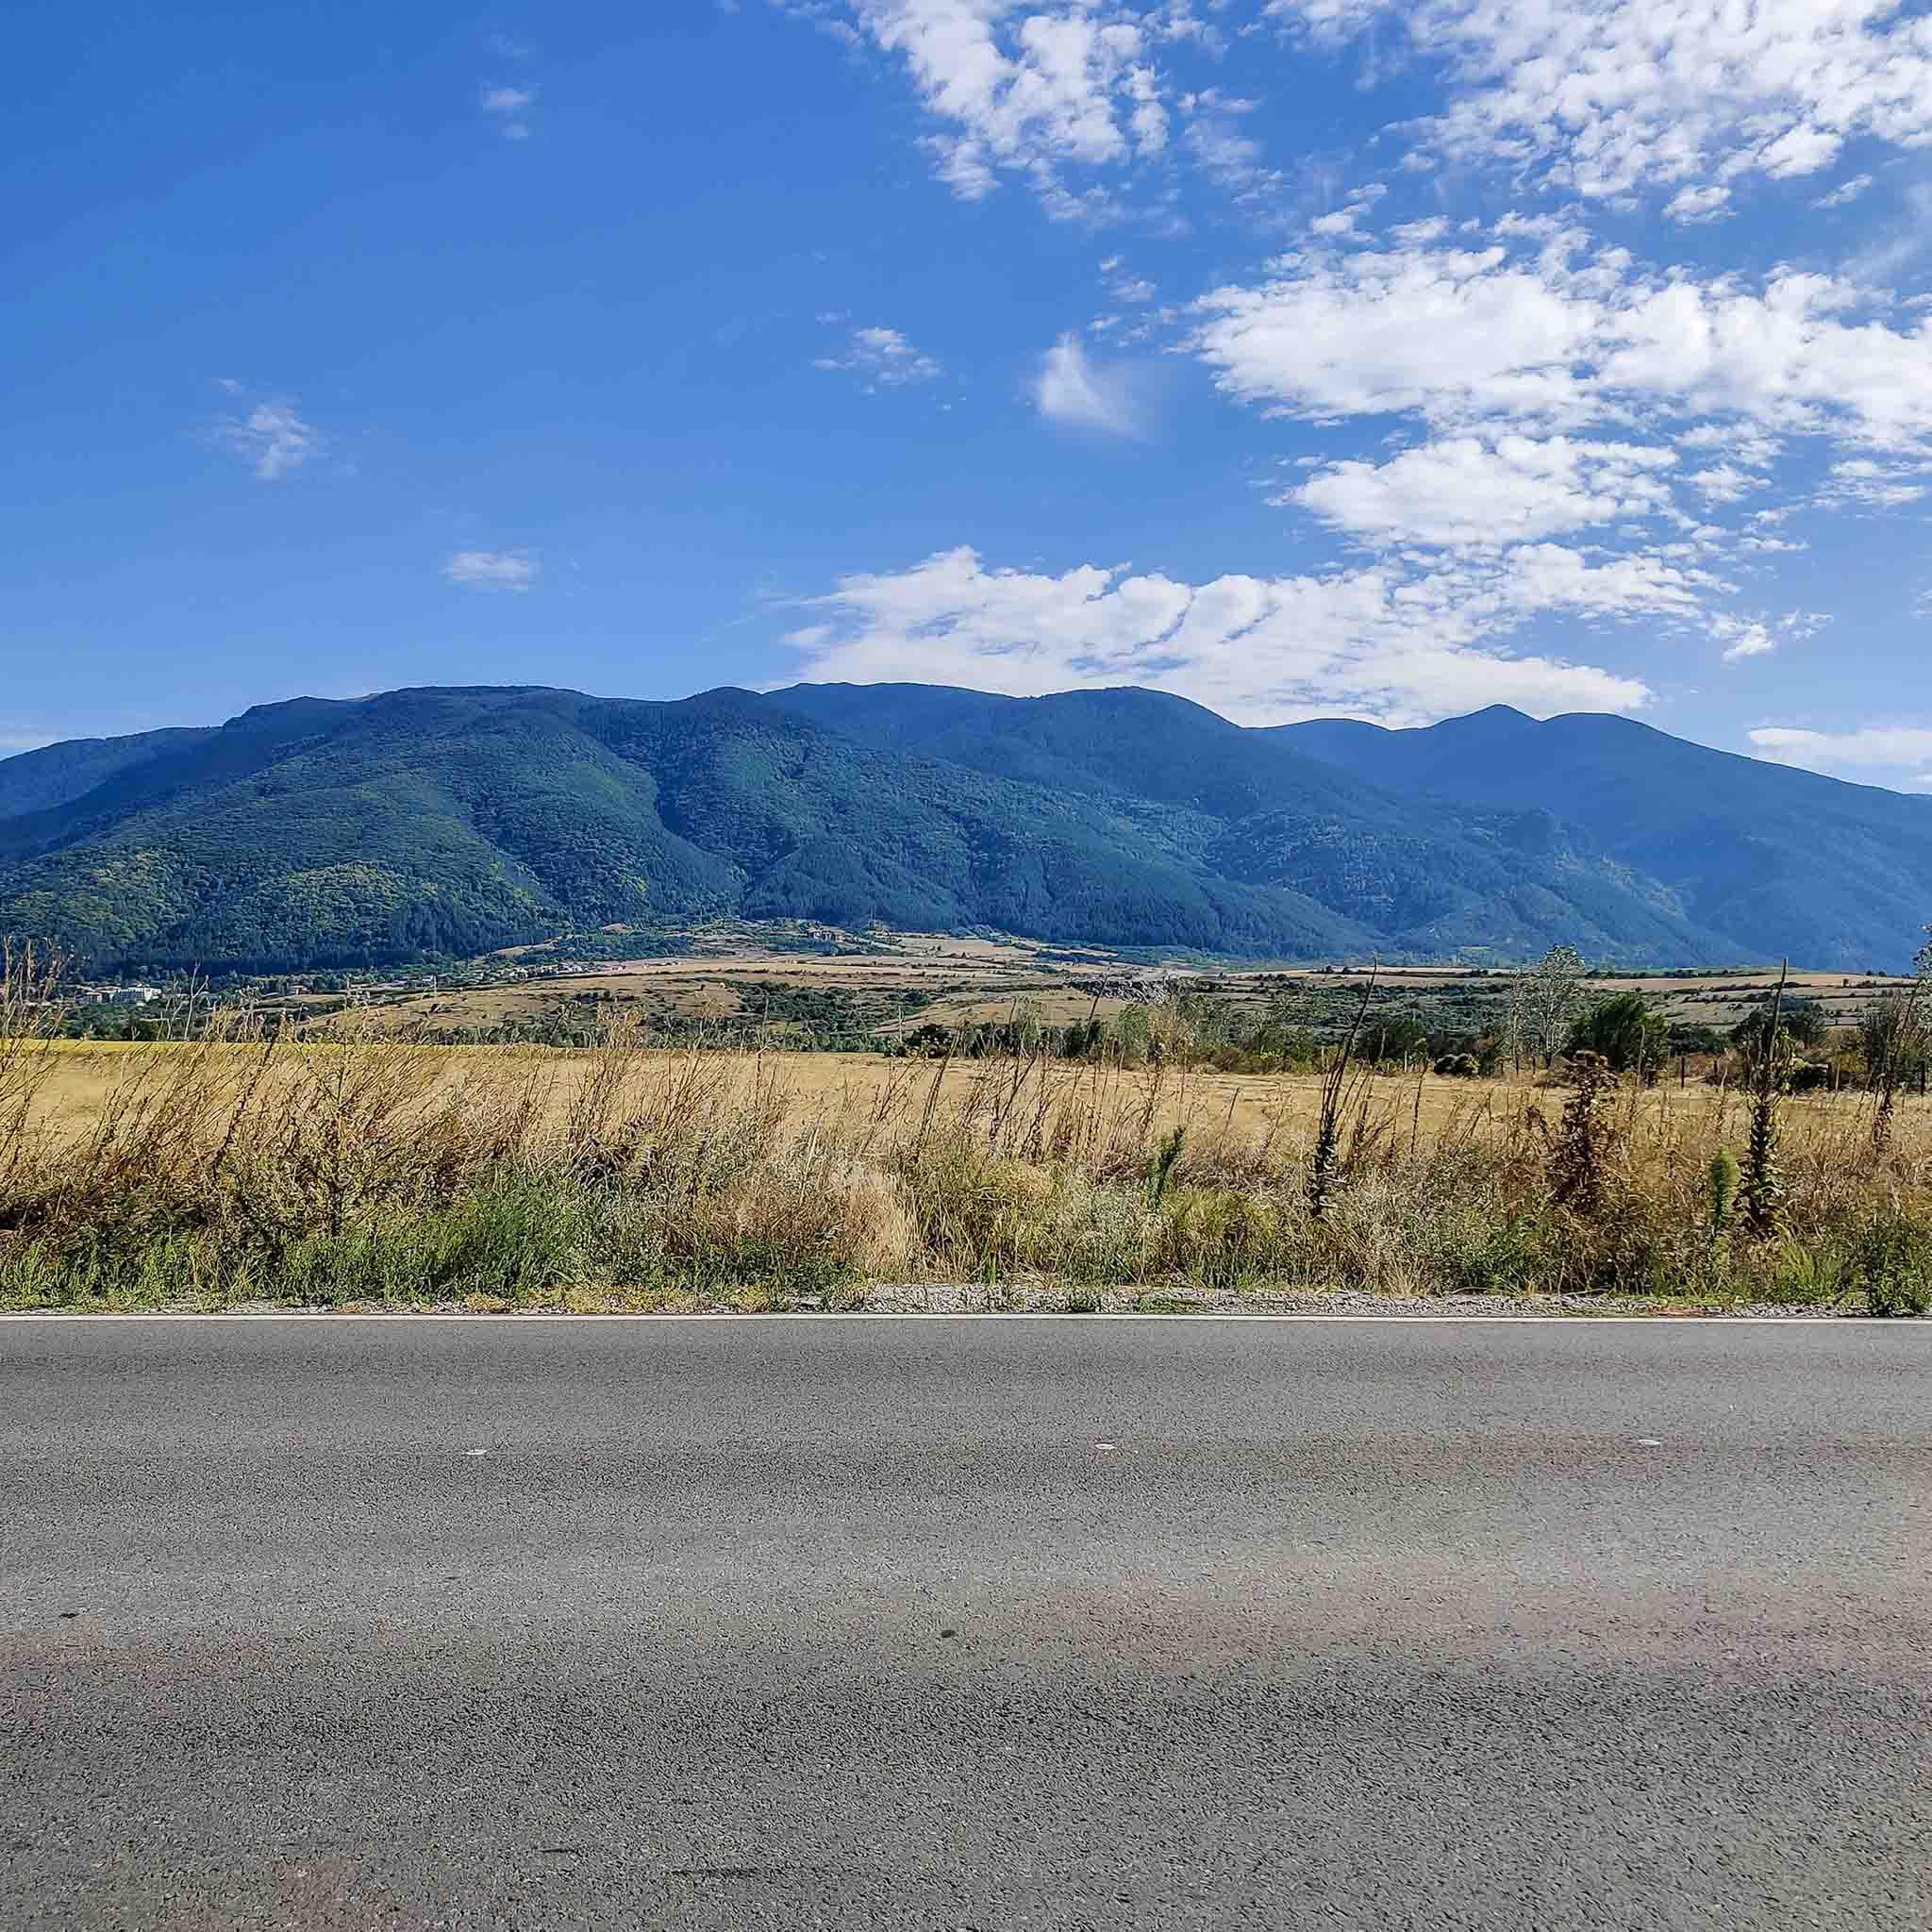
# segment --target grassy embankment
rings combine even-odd
[[[1594,1109],[1582,1191],[1560,1115],[1572,1093],[1490,1081],[1352,1074],[1341,1098],[1334,1180],[1318,1208],[1309,1186],[1321,1096],[1310,1077],[1201,1075],[1175,1068],[1029,1058],[942,1063],[653,1047],[621,1024],[591,1050],[434,1049],[377,1036],[332,1043],[292,1037],[114,1050],[62,1049],[17,1029],[0,1041],[0,1305],[18,1307],[459,1300],[477,1306],[773,1307],[805,1294],[856,1307],[876,1282],[978,1282],[995,1307],[1012,1283],[1052,1283],[1080,1307],[1102,1286],[1238,1292],[1261,1287],[1442,1294],[1522,1291],[1653,1294],[1902,1312],[1924,1307],[1932,1287],[1932,1109],[1903,1105],[1888,1149],[1874,1149],[1872,1101],[1850,1095],[1787,1098],[1780,1108],[1775,1213],[1759,1232],[1714,1208],[1709,1169],[1721,1147],[1746,1157],[1751,1097],[1712,1088],[1616,1088]]]

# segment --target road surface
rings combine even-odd
[[[1932,1914],[1932,1325],[1152,1320],[143,1320],[0,1322],[0,1925],[77,1927],[1012,1927],[1923,1928]]]

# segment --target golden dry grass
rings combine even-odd
[[[1053,1105],[1077,1093],[1137,1115],[1154,1095],[1149,1125],[1163,1131],[1181,1122],[1234,1136],[1295,1142],[1312,1136],[1323,1080],[1316,1073],[1255,1074],[1053,1061],[1027,1064],[1027,1103],[1033,1105],[1043,1086]],[[903,1113],[936,1089],[941,1111],[953,1114],[1013,1076],[1011,1059],[927,1061],[874,1054],[710,1050],[701,1056],[711,1078],[731,1089],[760,1070],[777,1083],[789,1119],[801,1124]],[[1444,1077],[1426,1073],[1360,1075],[1350,1089],[1357,1105],[1418,1144],[1504,1133],[1530,1110],[1554,1123],[1567,1091],[1560,1084]],[[560,1124],[602,1060],[597,1048],[409,1045],[408,1051],[425,1066],[424,1094],[444,1099],[462,1090],[479,1106],[535,1085],[546,1123]],[[97,1118],[135,1060],[178,1047],[60,1041],[36,1104],[37,1117],[65,1133],[79,1132]],[[1638,1115],[1680,1121],[1717,1141],[1737,1140],[1748,1115],[1748,1096],[1734,1085],[1721,1091],[1699,1077],[1681,1087],[1674,1078],[1624,1096]],[[1852,1092],[1790,1096],[1783,1106],[1799,1140],[1856,1135],[1871,1120],[1871,1096]],[[1901,1102],[1900,1140],[1908,1150],[1932,1155],[1932,1102]],[[633,1077],[643,1082],[691,1058],[691,1048],[638,1048]],[[199,1050],[207,1065],[239,1083],[254,1049],[231,1043]]]
[[[939,1062],[869,1056],[654,1048],[637,1027],[617,1023],[592,1050],[431,1047],[376,1034],[332,1042],[297,1035],[128,1048],[9,1041],[0,1053],[0,1297],[20,1305],[148,1306],[185,1291],[204,1300],[482,1294],[525,1299],[624,1291],[658,1295],[850,1291],[877,1278],[1165,1283],[1233,1291],[1262,1282],[1423,1292],[1565,1289],[1843,1302],[1932,1292],[1932,1107],[1908,1101],[1884,1156],[1872,1149],[1869,1099],[1808,1095],[1784,1103],[1781,1154],[1788,1208],[1777,1236],[1746,1242],[1712,1221],[1704,1175],[1717,1148],[1743,1144],[1747,1098],[1713,1086],[1624,1087],[1608,1100],[1599,1211],[1574,1213],[1552,1197],[1553,1145],[1565,1091],[1524,1083],[1362,1074],[1346,1083],[1333,1198],[1311,1202],[1307,1180],[1321,1095],[1315,1078],[1029,1058]]]

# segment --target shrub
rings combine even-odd
[[[1882,1317],[1921,1316],[1932,1311],[1932,1231],[1891,1213],[1875,1220],[1853,1238],[1847,1257],[1847,1280],[1852,1291],[1862,1294],[1868,1314]]]
[[[1663,1015],[1653,1010],[1641,993],[1624,992],[1598,1001],[1572,1027],[1566,1050],[1573,1057],[1584,1053],[1595,1054],[1613,1074],[1637,1073],[1648,1076],[1656,1074],[1668,1048],[1669,1027]]]

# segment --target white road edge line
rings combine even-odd
[[[993,1311],[676,1313],[644,1311],[585,1313],[431,1311],[383,1312],[302,1311],[0,1311],[0,1324],[46,1324],[60,1323],[132,1324],[137,1322],[341,1323],[475,1324],[492,1322],[533,1327],[589,1323],[686,1324],[702,1322],[740,1325],[771,1322],[810,1324],[866,1322],[903,1324],[924,1322],[1026,1323],[1061,1322],[1091,1326],[1124,1321],[1201,1324],[1206,1322],[1470,1325],[1768,1325],[1778,1327],[1867,1324],[1906,1331],[1919,1325],[1932,1333],[1932,1323],[1855,1316],[1508,1315],[1505,1314],[1383,1315],[1366,1314],[1121,1311],[1085,1315],[1052,1311]]]

